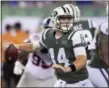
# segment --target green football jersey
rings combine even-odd
[[[56,63],[64,66],[67,66],[71,64],[76,60],[73,49],[75,46],[78,47],[83,46],[83,44],[81,43],[74,46],[73,47],[72,40],[73,35],[78,31],[70,31],[66,33],[61,37],[58,39],[55,38],[55,34],[56,32],[52,29],[49,29],[45,30],[42,34],[42,42],[45,47],[49,50],[51,57],[52,60],[55,65]],[[67,73],[56,71],[57,78],[60,79],[64,80],[69,83],[70,82],[83,80],[87,78],[88,78],[88,73],[86,69],[86,67],[82,68],[81,70],[74,72],[67,72]]]

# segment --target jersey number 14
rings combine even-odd
[[[63,48],[59,48],[59,50],[57,56],[55,56],[54,48],[50,48],[49,50],[51,57],[52,60],[55,65],[57,62],[60,63],[64,63],[65,66],[68,66],[69,64],[69,62],[67,58],[66,57],[65,49]]]

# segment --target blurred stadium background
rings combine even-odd
[[[63,5],[69,3],[75,4],[79,6],[81,10],[81,16],[85,19],[90,18],[94,19],[96,24],[99,24],[99,22],[103,21],[101,20],[105,21],[106,11],[105,13],[106,2],[104,1],[74,1],[75,0],[69,1],[48,1],[50,0],[43,1],[39,0],[41,1],[3,1],[1,2],[2,8],[1,8],[2,24],[2,34],[3,36],[6,32],[6,30],[5,29],[7,24],[12,25],[17,22],[20,22],[22,26],[22,31],[32,33],[36,31],[38,28],[39,30],[42,23],[43,19],[49,16],[50,16],[51,13],[55,7]],[[3,60],[2,65],[4,62]],[[5,84],[2,85],[5,86]],[[6,40],[1,40],[4,41]],[[1,59],[3,59],[2,57]]]
[[[11,24],[13,20],[15,22],[14,20],[19,21],[23,18],[23,19],[27,18],[29,18],[25,20],[26,22],[27,23],[23,22],[22,23],[24,24],[22,24],[25,30],[28,30],[30,27],[32,30],[36,27],[39,27],[37,26],[41,24],[39,23],[45,18],[49,16],[55,7],[68,3],[70,3],[75,4],[79,6],[81,10],[81,16],[84,17],[102,17],[106,15],[105,12],[105,3],[107,2],[103,1],[63,1],[65,2],[61,1],[44,1],[46,2],[42,1],[2,1],[2,25],[3,31],[2,30],[3,34],[5,30],[4,29],[5,24],[9,22],[10,20],[10,25]],[[30,22],[28,23],[28,20],[33,20],[34,18],[38,19],[33,21],[37,21],[32,23]],[[31,24],[33,25],[31,26],[36,25],[33,29],[27,24]],[[10,19],[12,20],[11,22]]]

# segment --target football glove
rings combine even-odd
[[[23,71],[25,68],[21,63],[20,61],[16,61],[15,64],[14,70],[14,74],[19,75],[21,75]]]

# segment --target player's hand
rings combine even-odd
[[[25,68],[21,63],[20,61],[16,61],[15,64],[14,70],[14,74],[19,75],[21,75],[23,71]]]
[[[52,66],[55,70],[59,71],[66,72],[65,69],[66,71],[65,67],[62,66],[58,64],[53,64]]]
[[[70,67],[68,66],[69,67],[65,67],[65,72],[71,72],[72,71]]]

